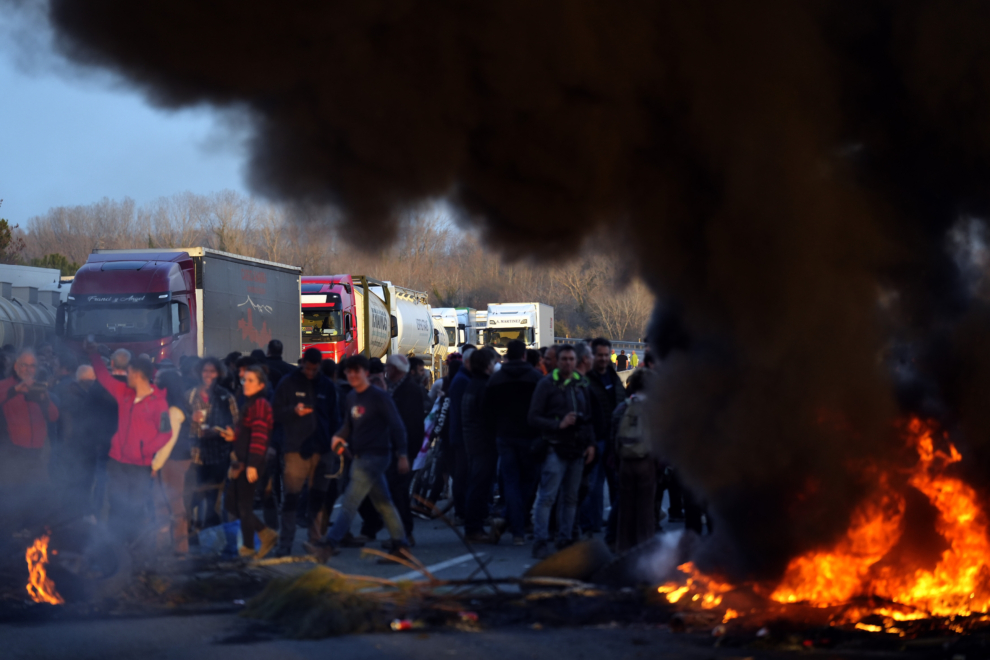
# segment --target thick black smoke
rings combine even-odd
[[[588,237],[608,231],[633,256],[662,303],[652,335],[666,358],[659,408],[664,450],[711,503],[736,569],[755,576],[773,576],[795,553],[835,538],[864,489],[853,466],[900,447],[891,423],[907,405],[935,409],[954,423],[977,455],[990,435],[990,407],[982,403],[990,377],[986,306],[966,300],[958,269],[945,248],[947,229],[962,216],[987,217],[990,193],[990,4],[982,1],[735,2],[630,1],[456,2],[451,0],[271,3],[248,0],[52,0],[51,15],[62,48],[73,60],[115,69],[166,108],[205,103],[246,109],[254,122],[250,175],[254,188],[276,198],[341,208],[353,235],[370,244],[393,233],[397,209],[427,197],[449,195],[494,244],[511,255],[564,256]],[[890,367],[898,358],[924,387],[908,388],[898,400]]]

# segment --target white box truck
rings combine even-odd
[[[528,348],[538,348],[554,345],[554,307],[541,303],[498,303],[488,305],[487,316],[487,326],[483,333],[484,345],[491,346],[503,356],[509,342],[516,339],[522,340]]]

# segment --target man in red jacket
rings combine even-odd
[[[85,347],[90,357],[97,380],[114,398],[118,405],[118,428],[112,439],[107,468],[107,488],[109,503],[109,527],[122,541],[130,543],[135,540],[144,527],[144,514],[151,487],[151,465],[154,454],[169,441],[171,434],[166,395],[153,386],[154,368],[149,359],[141,357],[135,358],[128,367],[126,384],[115,379],[107,370],[94,345],[88,342]]]
[[[37,357],[31,349],[25,349],[18,354],[14,366],[14,375],[0,382],[0,408],[6,429],[3,485],[48,483],[47,457],[49,452],[48,423],[58,421],[58,410],[48,395],[47,388],[43,383],[36,383],[35,378],[38,367]]]

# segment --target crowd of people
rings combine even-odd
[[[607,338],[534,350],[510,341],[503,358],[493,348],[467,345],[447,358],[445,375],[430,386],[423,360],[396,354],[383,361],[355,355],[337,364],[310,347],[294,365],[284,361],[282,343],[272,339],[266,351],[154,363],[146,356],[84,343],[87,362],[47,345],[1,354],[0,411],[4,420],[0,485],[6,496],[21,484],[52,484],[59,494],[61,513],[103,521],[120,542],[185,557],[203,529],[239,520],[242,558],[307,552],[325,561],[346,547],[361,547],[386,530],[386,548],[397,555],[415,544],[414,518],[448,514],[470,543],[498,543],[507,531],[514,546],[532,544],[533,557],[542,558],[582,537],[604,533],[606,542],[621,551],[654,537],[661,515],[659,502],[665,489],[670,494],[670,517],[684,516],[688,527],[700,532],[703,511],[680,487],[674,472],[654,456],[642,399],[655,374],[649,352],[624,384],[617,372],[636,365],[623,353],[616,356]],[[297,527],[306,530],[302,550],[296,545]],[[605,520],[605,486],[612,508]],[[351,527],[360,514],[360,531]]]

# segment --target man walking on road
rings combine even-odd
[[[530,425],[541,432],[549,445],[541,476],[535,511],[533,556],[541,560],[549,555],[549,525],[550,511],[560,490],[561,501],[558,511],[558,549],[565,547],[571,542],[579,489],[585,464],[593,462],[595,455],[595,441],[591,423],[590,407],[586,388],[579,384],[583,377],[575,370],[577,359],[574,346],[562,345],[557,348],[557,368],[537,384],[528,415]]]
[[[484,394],[483,411],[486,426],[494,430],[508,520],[509,527],[513,537],[513,545],[525,545],[525,532],[529,514],[525,505],[530,501],[540,466],[539,458],[533,455],[533,443],[538,434],[530,425],[527,418],[535,389],[541,378],[540,373],[524,359],[526,355],[525,344],[518,339],[508,342],[506,355],[507,361],[489,380]]]
[[[351,526],[352,520],[361,503],[367,495],[383,519],[391,538],[391,552],[399,556],[408,545],[401,520],[391,498],[385,474],[391,460],[397,460],[398,474],[407,474],[410,468],[407,453],[405,429],[396,407],[388,393],[371,385],[369,378],[369,360],[361,354],[347,358],[344,369],[352,389],[346,399],[346,414],[344,424],[332,439],[332,450],[339,453],[346,452],[351,463],[350,478],[338,516],[322,542],[305,545],[322,563],[334,555]]]
[[[318,510],[312,511],[309,538],[312,542],[322,536],[324,520],[329,519],[329,512],[323,509],[327,485],[321,473],[317,479],[318,467],[324,454],[330,451],[330,438],[339,421],[336,393],[333,383],[321,373],[322,355],[318,349],[310,348],[305,351],[300,367],[283,378],[276,391],[274,409],[276,420],[281,423],[284,461],[282,510],[279,526],[280,535],[278,555],[290,555],[296,531],[296,520],[302,488],[307,482],[310,487],[310,499]]]

